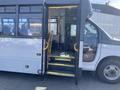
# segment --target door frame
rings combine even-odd
[[[65,5],[67,4],[63,5],[65,4],[61,5],[56,4],[58,5],[54,4],[55,5],[51,4],[53,5],[47,4],[45,2],[44,7],[43,22],[43,42],[42,46],[43,44],[42,48],[46,47],[45,46],[45,42],[48,38],[47,39],[48,33],[48,25],[49,11],[49,7],[53,7],[52,6],[54,7],[61,6],[75,6],[71,4],[70,4]],[[48,67],[47,62],[47,51],[44,51],[43,49],[42,56],[42,70],[43,74],[45,74],[47,70],[47,65]],[[77,28],[76,32],[77,30],[76,39],[78,40],[76,40],[78,44],[79,49],[80,47],[80,23],[82,23],[78,20],[80,19],[78,19],[77,23]],[[81,51],[78,50],[76,57],[76,61],[77,59],[76,64],[76,72],[78,72],[79,64],[79,59],[80,55],[79,52]],[[77,14],[77,19],[78,17],[79,18],[81,11],[80,13],[79,9],[79,5],[78,3],[78,7],[77,11],[78,9]]]
[[[42,70],[41,68],[42,72],[41,74],[44,75],[46,71],[47,65],[47,51],[44,50],[46,43],[45,43],[47,39],[48,27],[48,4],[47,6],[46,2],[44,2],[43,7],[43,23],[42,21],[43,25],[42,29],[43,27],[42,36],[42,43],[43,41],[42,46]],[[47,24],[46,25],[46,23],[47,23]]]

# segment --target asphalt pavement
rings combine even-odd
[[[74,82],[74,79],[72,78],[68,78],[52,76],[46,76],[43,81],[42,77],[40,77],[36,75],[23,74],[13,73],[4,72],[0,72],[0,90],[46,90],[44,89],[49,90],[120,90],[120,83],[118,84],[107,84],[102,82],[97,79],[95,75],[90,72],[83,72],[83,74],[81,78],[79,78],[79,84],[76,86]]]

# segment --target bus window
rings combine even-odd
[[[16,11],[16,7],[14,6],[6,6],[5,8],[5,12],[10,13],[15,13]]]
[[[31,31],[32,36],[40,36],[41,38],[42,34],[42,20],[38,19],[29,19],[30,33]]]
[[[71,37],[76,37],[77,25],[73,24],[71,25],[71,29],[70,33]]]
[[[4,7],[0,7],[0,13],[3,13],[5,11]]]
[[[26,6],[22,5],[24,6],[20,6],[19,19],[19,27],[18,34],[19,36],[32,37],[41,37],[42,35],[42,15],[43,17],[42,13],[43,15],[42,10],[43,10],[41,6],[37,5],[39,6],[35,5],[37,6],[32,5],[34,6],[28,5]]]
[[[94,60],[96,55],[98,42],[98,35],[97,28],[92,24],[88,22],[86,22],[84,32],[84,45],[83,56],[83,60],[86,62],[90,62]]]
[[[38,19],[19,19],[19,32],[18,32],[20,36],[42,36],[42,20]]]
[[[35,13],[41,13],[43,9],[43,7],[41,6],[31,6],[30,8],[30,12]]]
[[[42,6],[37,5],[33,6],[35,5],[31,6],[28,5],[24,6],[20,6],[20,13],[41,13],[43,9]]]
[[[30,12],[30,6],[20,6],[20,13],[26,13]]]
[[[17,32],[15,30],[16,26],[15,22],[16,18],[15,20],[16,16],[16,6],[4,6],[4,5],[0,7],[0,35],[3,36],[7,36],[5,37],[10,36],[15,36],[15,32]]]
[[[3,23],[2,30],[3,35],[15,35],[15,24],[14,19],[3,19]]]
[[[16,6],[0,6],[0,13],[5,13],[3,14],[8,13],[6,14],[10,13],[14,13],[15,15],[16,10]]]
[[[28,35],[28,20],[26,19],[19,19],[19,32],[18,32],[20,36],[24,36]]]

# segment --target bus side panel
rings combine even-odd
[[[37,74],[38,70],[40,71],[41,70],[42,58],[42,39],[32,39],[16,38],[0,38],[0,70],[2,71],[6,71],[17,72],[26,73]]]
[[[95,60],[92,62],[83,62],[82,64],[82,68],[83,70],[92,71],[96,71],[97,68],[101,60],[102,60],[107,57],[113,56],[120,57],[120,46],[118,45],[102,44],[100,44],[99,43],[98,48]]]

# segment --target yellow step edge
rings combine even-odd
[[[53,63],[49,63],[48,65],[58,66],[67,67],[74,67],[74,65],[65,64]]]
[[[55,58],[55,60],[62,61],[71,61],[71,59],[64,59],[60,58],[62,59],[58,58]]]
[[[66,73],[56,72],[48,71],[47,74],[50,75],[62,76],[69,77],[75,77],[75,75],[74,74],[70,74]]]
[[[69,59],[75,59],[75,57],[71,56],[60,56],[50,55],[47,57],[52,58],[56,58]]]

